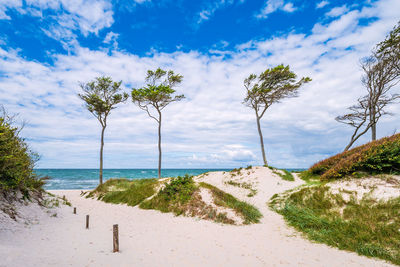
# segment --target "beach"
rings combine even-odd
[[[287,226],[282,217],[268,208],[266,203],[271,196],[303,183],[298,179],[293,182],[285,181],[274,175],[266,168],[258,167],[252,176],[264,175],[256,181],[258,193],[251,202],[262,212],[263,216],[259,224],[241,226],[225,225],[189,217],[178,216],[153,210],[145,210],[125,205],[110,204],[80,196],[82,190],[55,190],[50,192],[65,197],[72,203],[72,207],[64,206],[52,210],[50,214],[38,214],[38,220],[32,224],[22,226],[18,224],[0,232],[0,256],[3,260],[0,266],[394,266],[383,261],[369,258],[308,241],[299,233]],[[241,190],[222,183],[223,172],[217,172],[195,179],[206,180],[239,197]],[[114,224],[119,224],[120,253],[112,253],[112,228]],[[90,216],[89,229],[85,229],[86,214]],[[77,207],[77,214],[73,214],[73,207]]]

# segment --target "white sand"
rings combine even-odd
[[[20,227],[18,232],[0,231],[0,266],[393,266],[382,261],[360,256],[323,245],[310,242],[287,226],[281,216],[268,209],[266,203],[272,195],[301,184],[301,181],[291,182],[283,181],[268,169],[259,167],[249,174],[253,178],[241,180],[253,182],[258,192],[253,198],[246,198],[247,192],[234,186],[224,184],[224,179],[230,180],[229,174],[213,173],[201,178],[257,206],[264,216],[260,224],[245,226],[222,225],[211,222],[185,217],[179,217],[151,210],[142,210],[136,207],[109,204],[95,200],[80,197],[80,191],[52,191],[60,195],[64,195],[77,207],[78,215],[73,215],[71,207],[63,207],[57,210],[57,217],[41,216],[40,223],[26,227]],[[112,253],[112,224],[119,224],[121,253]],[[90,214],[90,230],[85,229],[85,214]]]

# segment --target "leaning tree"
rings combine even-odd
[[[243,103],[247,106],[252,108],[255,112],[258,131],[260,139],[262,156],[263,156],[264,165],[268,165],[265,153],[263,137],[260,122],[266,111],[272,104],[279,103],[283,98],[296,97],[298,92],[298,88],[304,84],[312,80],[308,77],[304,77],[297,81],[296,82],[297,75],[290,70],[289,66],[285,66],[282,64],[273,68],[269,68],[259,75],[252,74],[244,80],[244,85],[246,89],[247,93]]]
[[[158,162],[158,177],[161,178],[161,160],[162,158],[161,141],[162,110],[169,104],[173,102],[179,101],[185,98],[184,95],[174,95],[175,91],[173,88],[182,83],[183,75],[175,74],[172,70],[166,71],[159,68],[156,71],[148,70],[146,78],[147,85],[138,89],[133,88],[131,94],[133,103],[135,103],[141,109],[147,112],[148,116],[153,119],[158,123],[158,149],[159,153]]]
[[[119,92],[123,89],[120,88],[122,81],[118,82],[114,82],[110,77],[96,77],[95,80],[91,81],[87,83],[81,83],[80,86],[83,91],[83,93],[77,95],[85,102],[86,108],[97,118],[100,123],[102,128],[101,132],[100,155],[100,163],[99,180],[101,185],[103,182],[103,157],[104,137],[104,133],[107,126],[107,119],[111,111],[111,110],[115,109],[117,104],[124,102],[128,99],[129,95],[127,93],[123,93]]]
[[[361,60],[361,66],[363,73],[361,81],[366,90],[366,95],[358,99],[357,104],[349,108],[350,112],[344,115],[336,117],[337,122],[348,124],[354,128],[350,141],[344,150],[348,150],[356,141],[371,128],[371,139],[376,141],[376,130],[378,121],[383,115],[392,115],[385,110],[386,106],[397,102],[400,97],[398,93],[393,93],[391,89],[397,85],[400,80],[400,22],[389,34],[384,41],[380,42],[372,53],[372,55]]]

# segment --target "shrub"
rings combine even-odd
[[[152,198],[148,200],[142,202],[139,207],[145,209],[154,209],[159,210],[163,212],[168,212],[172,211],[177,215],[181,214],[183,211],[181,207],[188,201],[190,200],[193,194],[197,188],[193,180],[193,176],[185,175],[184,177],[180,177],[172,178],[170,182]]]
[[[341,178],[347,175],[349,175],[355,172],[378,173],[396,173],[400,172],[400,133],[392,136],[380,139],[341,153],[317,163],[312,166],[307,172],[311,175],[321,175],[321,180],[328,180]]]
[[[11,124],[4,116],[0,118],[0,191],[15,191],[19,190],[24,193],[24,197],[29,197],[29,191],[32,189],[41,189],[46,178],[39,178],[35,173],[33,169],[34,168],[34,164],[38,156],[30,151],[29,147],[21,137],[19,137],[19,133],[20,129],[11,125]]]

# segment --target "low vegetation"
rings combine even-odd
[[[86,197],[97,197],[97,199],[108,203],[121,204],[126,204],[130,206],[135,206],[142,202],[142,201],[156,193],[156,188],[159,183],[156,179],[140,179],[136,180],[120,179],[108,179],[105,183],[101,184],[94,190],[89,193]]]
[[[306,234],[307,237],[315,241],[323,243],[346,250],[354,251],[361,255],[376,257],[390,261],[395,264],[400,264],[400,215],[400,197],[394,198],[387,200],[377,200],[371,197],[367,194],[361,199],[356,199],[356,193],[350,192],[345,192],[353,196],[348,199],[343,197],[343,193],[335,193],[330,190],[329,184],[320,183],[316,185],[308,185],[296,190],[280,195],[275,195],[270,202],[270,206],[284,217],[290,225]]]
[[[295,179],[292,173],[284,169],[279,169],[269,166],[267,166],[268,168],[272,170],[273,173],[279,176],[284,180],[289,181],[295,181]]]
[[[138,205],[143,209],[154,209],[163,212],[171,212],[178,216],[181,215],[190,216],[227,224],[236,224],[235,220],[228,217],[227,213],[216,207],[219,206],[233,210],[242,219],[244,224],[257,223],[262,215],[256,208],[244,202],[240,201],[231,195],[226,193],[211,185],[204,183],[197,184],[191,176],[187,175],[183,177],[172,178],[163,182],[156,179],[129,180],[125,179],[111,179],[99,186],[88,194],[87,197],[95,197],[99,200],[116,204],[123,203],[132,206]],[[209,190],[213,199],[213,203],[207,203],[202,199],[201,192],[202,189]]]
[[[241,201],[237,199],[231,195],[223,191],[212,185],[202,182],[199,185],[210,190],[214,198],[214,203],[217,205],[233,209],[236,213],[242,217],[244,221],[244,224],[258,223],[262,215],[258,209],[251,205],[245,202]]]
[[[351,175],[358,176],[381,173],[396,174],[400,173],[400,133],[392,136],[383,138],[352,149],[336,155],[327,159],[321,161],[315,164],[304,174],[301,176],[306,177],[319,176],[321,180],[327,180],[339,179]]]
[[[257,190],[253,188],[252,184],[244,182],[236,182],[232,180],[228,180],[230,181],[224,182],[227,184],[238,187],[246,189],[250,191],[247,197],[252,197],[256,195],[257,194]]]

